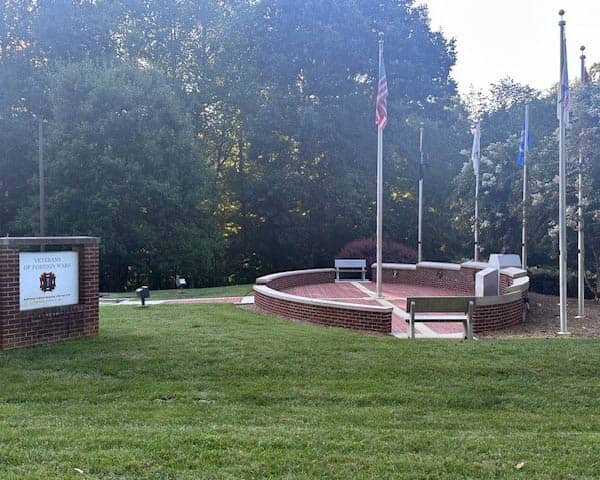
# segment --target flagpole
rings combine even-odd
[[[561,102],[560,106],[559,125],[559,268],[560,318],[560,328],[559,335],[569,335],[568,327],[567,308],[567,259],[566,226],[566,121],[565,94],[564,89],[569,87],[563,84],[566,79],[562,69],[566,68],[565,41],[565,21],[563,20],[564,10],[558,11],[561,18],[559,22],[560,32],[560,58],[561,72],[559,85]]]
[[[479,197],[480,175],[479,171],[480,167],[481,148],[480,145],[480,126],[478,122],[476,126],[474,134],[474,144],[472,154],[473,165],[475,172],[475,201],[474,224],[474,261],[479,262]]]
[[[523,144],[523,177],[522,200],[522,268],[527,270],[527,193],[527,175],[529,139],[529,105],[525,105],[525,124]]]
[[[382,289],[382,214],[383,192],[383,181],[382,177],[383,169],[383,150],[382,146],[383,140],[383,129],[381,125],[378,125],[378,137],[377,160],[377,205],[376,260],[376,294],[377,298],[383,298]],[[379,68],[381,68],[383,53],[383,33],[379,32]]]
[[[585,308],[584,304],[585,292],[584,277],[585,279],[585,263],[584,240],[584,224],[583,201],[583,152],[580,145],[579,151],[578,172],[578,313],[577,318],[583,318],[585,315]],[[584,54],[585,46],[581,46],[580,49],[582,53],[580,57],[581,63],[581,86],[583,89],[586,74],[585,67],[585,61],[586,57]]]
[[[423,141],[424,129],[422,126],[420,129],[420,142],[419,140],[420,149],[419,179],[418,218],[418,262],[422,262],[422,231],[423,189],[423,172],[424,164],[423,145]]]
[[[475,197],[475,214],[474,237],[474,261],[477,262],[479,261],[479,247],[478,243],[479,235],[479,208],[478,204],[479,194],[479,185],[480,181],[479,177],[479,173],[476,174]]]

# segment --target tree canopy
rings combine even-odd
[[[4,0],[0,35],[0,140],[4,154],[0,159],[0,227],[2,234],[31,235],[38,232],[37,131],[42,123],[47,176],[48,234],[88,234],[102,237],[102,288],[123,289],[148,281],[153,287],[168,285],[175,273],[185,275],[198,285],[252,281],[256,276],[276,270],[327,265],[348,241],[372,237],[375,230],[376,128],[374,122],[378,32],[385,32],[385,57],[389,89],[389,123],[384,135],[384,236],[390,241],[416,246],[419,129],[424,126],[426,151],[424,253],[429,260],[462,260],[471,252],[472,176],[465,152],[470,148],[470,114],[481,117],[483,154],[482,240],[484,251],[518,251],[520,226],[520,170],[515,166],[519,131],[524,103],[530,103],[533,145],[531,151],[531,233],[539,239],[531,247],[531,259],[541,265],[554,262],[554,219],[556,147],[554,98],[506,79],[499,82],[484,101],[460,99],[450,73],[456,59],[454,42],[431,29],[427,9],[412,0],[338,0],[330,2],[283,0],[184,0],[170,3],[164,0]],[[570,136],[585,138],[591,191],[600,175],[592,166],[599,100],[593,86],[578,100],[586,109]],[[589,229],[596,228],[591,213],[597,209],[590,196]]]

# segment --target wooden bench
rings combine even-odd
[[[365,282],[366,276],[366,259],[335,259],[336,281],[341,280],[340,275],[342,273],[361,273],[361,280]]]
[[[415,339],[415,322],[459,322],[463,323],[465,331],[465,338],[472,339],[472,322],[474,306],[475,302],[473,297],[449,297],[417,297],[407,298],[407,315],[406,320],[409,324],[410,328],[410,337]]]

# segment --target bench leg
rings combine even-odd
[[[471,320],[470,319],[467,321],[468,325],[468,339],[472,340],[473,339],[473,335],[472,328]]]
[[[472,340],[473,338],[472,333],[471,324],[469,319],[468,319],[464,321],[463,320],[463,324],[465,332],[465,339],[469,339]]]
[[[473,340],[472,323],[474,307],[474,302],[470,300],[467,314],[466,327],[466,331],[467,339]]]

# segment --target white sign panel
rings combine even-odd
[[[79,276],[78,253],[70,251],[62,252],[23,252],[19,254],[20,270],[20,310],[28,310],[69,305],[79,303]]]

